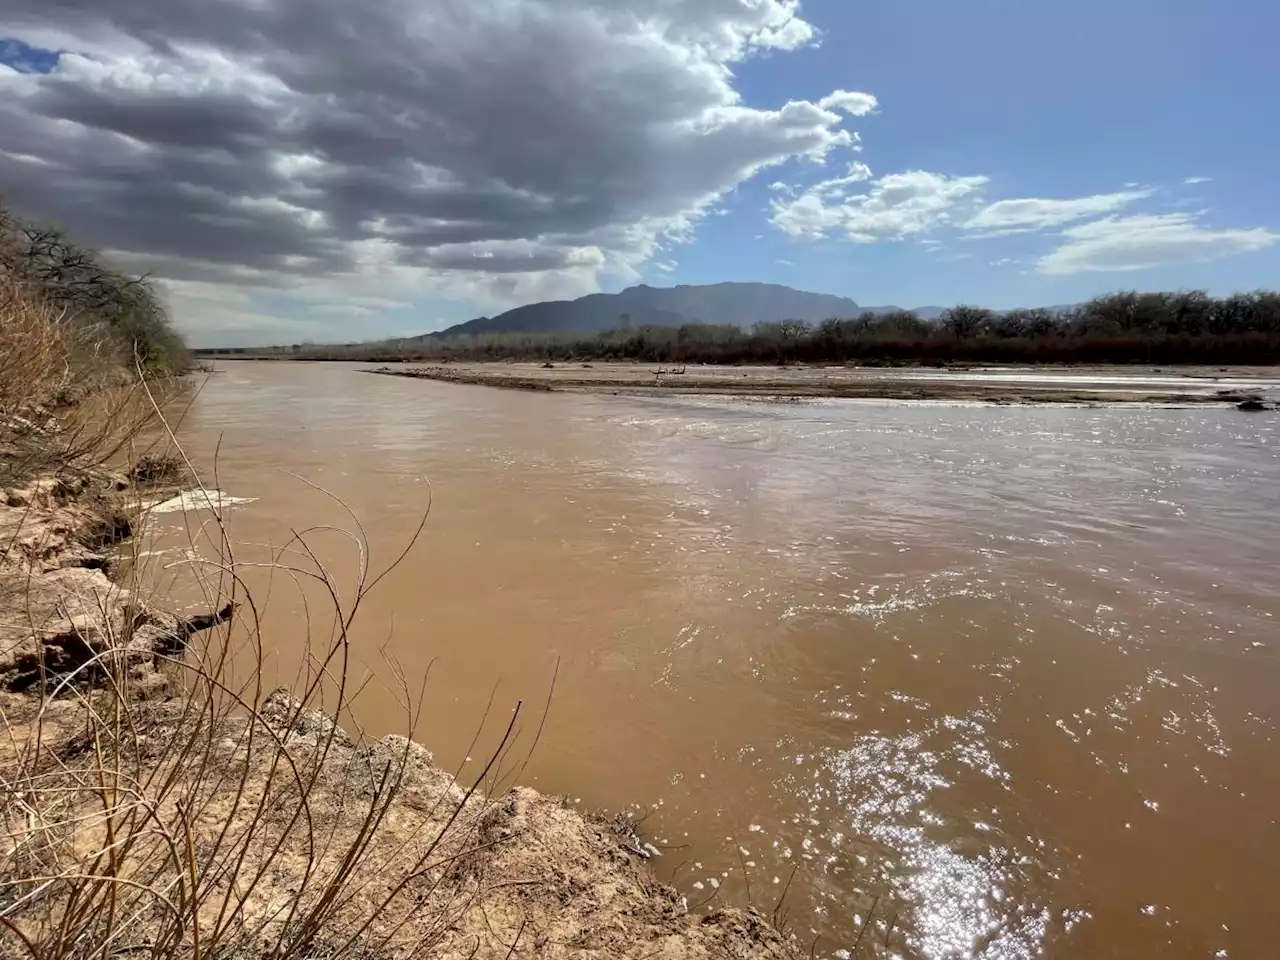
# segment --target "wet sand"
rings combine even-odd
[[[1062,404],[1131,403],[1182,405],[1234,405],[1254,396],[1272,404],[1280,399],[1280,369],[1274,367],[1188,368],[1119,367],[1052,367],[898,368],[830,366],[748,366],[668,365],[641,363],[500,363],[462,363],[428,366],[381,366],[370,373],[513,389],[632,395],[724,395],[778,398],[833,398],[1003,403],[1043,403]]]

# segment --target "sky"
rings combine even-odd
[[[1205,289],[1215,294],[1275,286],[1280,275],[1280,190],[1275,189],[1278,5],[1267,0],[1079,0],[1067,5],[1018,0],[241,0],[9,0],[0,8],[0,195],[21,213],[58,223],[123,267],[153,277],[194,346],[360,340],[427,331],[529,302],[649,285],[759,280],[851,297],[862,305],[1052,306],[1119,289]]]

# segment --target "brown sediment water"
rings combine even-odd
[[[231,535],[248,558],[314,524],[351,524],[336,502],[298,477],[341,497],[364,525],[375,570],[397,556],[431,494],[432,512],[420,545],[366,600],[351,649],[373,680],[355,699],[352,718],[374,735],[406,730],[392,663],[425,700],[414,732],[447,768],[463,762],[496,683],[495,712],[524,698],[535,723],[559,662],[551,713],[522,781],[591,808],[646,807],[645,834],[664,850],[655,868],[696,902],[711,897],[773,909],[785,887],[788,925],[826,957],[884,942],[900,957],[1262,957],[1280,952],[1271,900],[1280,886],[1280,632],[1280,415],[1236,410],[909,404],[533,393],[375,376],[344,365],[221,363],[185,414],[181,435],[211,484],[243,500],[225,510]],[[268,685],[295,674],[307,640],[306,610],[288,577],[245,568],[264,613]],[[171,550],[202,513],[156,515],[154,550]],[[356,568],[349,541],[320,531],[321,552],[340,581]]]

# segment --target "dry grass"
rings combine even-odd
[[[336,534],[329,526],[299,531],[263,562],[237,560],[222,514],[211,500],[206,522],[192,525],[187,568],[211,605],[237,604],[237,618],[194,636],[188,646],[153,658],[167,680],[167,697],[155,699],[155,672],[128,655],[130,628],[106,629],[93,657],[45,678],[42,697],[0,692],[0,955],[62,960],[115,957],[304,960],[435,958],[445,960],[507,960],[535,956],[558,960],[587,955],[633,960],[794,959],[795,948],[759,914],[728,911],[697,918],[677,892],[657,884],[612,825],[529,790],[512,787],[538,743],[554,689],[529,719],[518,701],[509,713],[489,703],[466,752],[482,759],[453,773],[435,767],[428,752],[403,735],[369,739],[332,721],[359,694],[352,627],[369,594],[417,541],[430,510],[391,562],[376,569],[357,517],[346,535],[356,558],[355,584],[340,585],[320,557],[318,539]],[[262,678],[271,645],[261,632],[262,608],[244,583],[250,573],[300,585],[311,639],[289,691],[265,689]],[[416,689],[389,658],[389,689],[403,706],[406,733],[416,728],[426,677]],[[124,586],[141,596],[144,570],[135,567]]]
[[[15,283],[0,285],[0,412],[9,417],[28,415],[49,403],[67,388],[72,375],[68,359],[71,352],[71,334],[62,312],[23,292]]]
[[[107,464],[142,436],[155,417],[152,403],[140,384],[140,377],[121,363],[118,348],[104,329],[72,320],[66,307],[54,307],[29,286],[0,275],[0,486],[13,486],[39,475],[62,475]]]

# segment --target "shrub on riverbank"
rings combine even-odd
[[[906,311],[828,319],[817,326],[799,322],[764,323],[747,330],[731,325],[688,324],[678,327],[648,327],[591,334],[519,333],[442,337],[331,346],[315,345],[210,352],[299,359],[343,359],[379,362],[635,360],[640,362],[738,364],[835,363],[912,363],[935,365],[951,363],[1156,364],[1280,364],[1280,292],[1257,291],[1215,300],[1202,292],[1112,294],[1075,307],[1056,310],[1030,309],[999,312],[963,305],[946,310],[937,321],[926,321]]]
[[[191,362],[181,336],[172,328],[161,300],[146,279],[126,276],[110,266],[100,255],[75,243],[60,229],[26,220],[0,205],[0,322],[7,326],[12,322],[11,313],[34,310],[44,316],[43,326],[60,328],[63,354],[68,378],[112,370],[121,375],[139,368],[147,377],[167,376],[186,372]]]
[[[155,416],[150,398],[138,383],[135,367],[126,366],[116,344],[104,339],[100,330],[68,320],[66,312],[8,278],[0,278],[0,487],[19,485],[35,477],[87,470],[115,458]]]
[[[140,431],[153,412],[149,398],[137,388],[140,379],[162,378],[187,371],[190,363],[188,350],[169,322],[161,303],[144,279],[130,278],[110,268],[98,255],[77,245],[57,229],[34,224],[0,206],[0,484],[12,485],[37,475],[85,468],[111,458]]]

